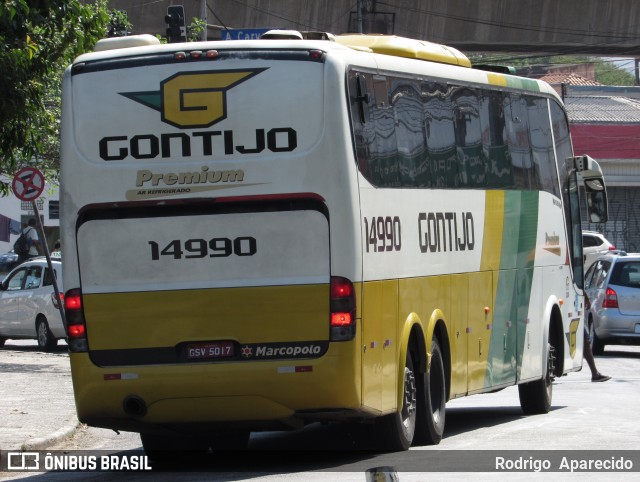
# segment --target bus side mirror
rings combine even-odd
[[[604,185],[600,179],[596,178],[594,179],[585,179],[584,183],[585,187],[587,206],[591,223],[604,223],[608,221],[608,208],[606,191]]]

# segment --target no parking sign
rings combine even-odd
[[[45,180],[43,174],[38,169],[31,167],[25,167],[16,173],[12,182],[12,188],[15,195],[22,201],[35,201],[42,193],[45,186]]]

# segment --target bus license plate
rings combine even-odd
[[[230,341],[220,341],[216,342],[210,342],[204,343],[188,344],[186,348],[187,358],[192,359],[224,358],[232,357],[235,356],[234,343]]]

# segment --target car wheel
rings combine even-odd
[[[37,319],[36,326],[37,341],[40,349],[46,351],[51,351],[57,344],[57,340],[53,336],[49,328],[48,323],[45,317],[42,316]]]

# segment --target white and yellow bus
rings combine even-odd
[[[578,183],[586,185],[593,219],[606,219],[606,194],[599,165],[586,156],[573,157],[566,113],[558,96],[546,83],[471,67],[467,58],[453,48],[395,37],[323,35],[324,39],[233,41],[160,45],[149,35],[101,41],[96,52],[80,56],[66,72],[63,84],[61,203],[66,317],[78,420],[90,425],[140,433],[144,449],[153,454],[173,448],[245,447],[252,431],[298,428],[315,421],[359,421],[373,423],[384,449],[403,450],[414,444],[439,442],[443,434],[447,400],[517,385],[524,413],[544,413],[550,409],[553,378],[581,368],[583,335],[582,261]]]

